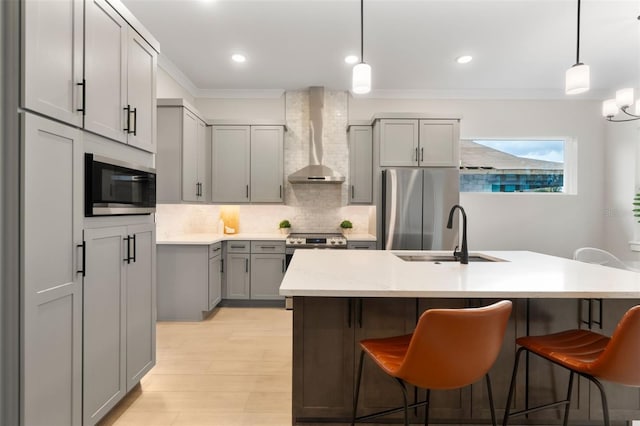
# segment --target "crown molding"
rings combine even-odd
[[[190,94],[195,98],[198,97],[199,90],[191,80],[164,54],[160,53],[158,57],[158,66],[160,67],[179,84]]]
[[[485,100],[489,99],[496,100],[595,100],[600,101],[604,99],[608,96],[608,92],[604,90],[597,90],[593,89],[586,93],[580,95],[570,96],[566,95],[563,90],[559,89],[436,89],[432,90],[372,90],[368,95],[355,95],[351,92],[352,98],[393,99],[444,99],[467,100]]]
[[[285,91],[284,89],[223,89],[215,90],[217,89],[200,89],[198,97],[207,98],[241,99],[275,99],[280,98],[284,95]]]

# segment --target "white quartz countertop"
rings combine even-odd
[[[183,234],[166,237],[157,238],[156,244],[161,245],[208,245],[223,241],[234,240],[250,240],[254,241],[263,240],[271,240],[275,241],[280,240],[284,241],[287,236],[280,233],[248,233],[228,234],[206,233],[200,234]]]
[[[455,262],[412,262],[403,260],[393,254],[452,254],[450,252],[381,251],[373,250],[296,250],[280,287],[280,294],[284,296],[359,297],[448,297],[495,298],[640,298],[640,273],[591,264],[527,251],[481,251],[486,255],[504,260],[503,262],[471,262],[466,265]]]

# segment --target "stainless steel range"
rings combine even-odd
[[[291,260],[296,249],[347,249],[347,240],[341,233],[291,233],[286,239],[285,245],[286,261],[286,266],[288,267]],[[285,300],[287,309],[292,309],[292,300],[288,296]]]

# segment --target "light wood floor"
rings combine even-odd
[[[265,425],[282,426],[291,424],[292,312],[279,308],[219,308],[203,322],[158,322],[157,327],[157,364],[143,379],[140,386],[132,391],[100,422],[100,426],[114,425],[119,426],[201,426],[256,426]]]

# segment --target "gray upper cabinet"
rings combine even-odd
[[[284,126],[263,126],[216,125],[212,128],[212,142],[211,163],[212,179],[211,188],[212,194],[211,198],[213,202],[258,203],[283,203],[284,149]]]
[[[81,425],[82,353],[82,275],[80,271],[85,267],[82,262],[82,156],[83,150],[80,130],[27,113],[24,116],[23,222],[22,267],[21,285],[22,291],[23,350],[21,394],[22,419],[23,425]]]
[[[25,1],[24,40],[24,55],[23,104],[25,108],[109,138],[151,152],[155,152],[155,97],[157,54],[157,46],[155,40],[149,42],[140,36],[122,16],[129,16],[118,3],[115,9],[107,0],[63,0],[59,1]],[[139,32],[152,39],[142,28]]]
[[[251,202],[278,203],[283,201],[284,150],[284,130],[282,126],[251,126],[251,178],[250,192]]]
[[[85,42],[86,46],[85,61],[86,98],[85,129],[123,143],[127,143],[127,133],[123,130],[126,126],[126,112],[123,108],[127,106],[126,85],[126,57],[128,25],[120,15],[104,0],[90,0],[86,2],[85,21]]]
[[[114,140],[151,152],[156,152],[155,135],[156,104],[155,95],[157,54],[153,48],[129,26],[125,20],[104,0],[91,0],[86,2],[85,39],[85,92],[86,107],[85,128],[91,131]]]
[[[373,170],[372,172],[373,161],[372,157],[373,153],[372,146],[373,142],[372,137],[372,130],[371,126],[349,126],[349,162],[350,166],[349,175],[349,204],[372,204],[372,182]]]
[[[209,167],[208,134],[206,124],[197,111],[190,105],[179,99],[159,99],[157,111],[158,119],[158,140],[156,161],[157,179],[157,200],[161,203],[174,203],[183,201],[192,202],[204,202],[209,201],[210,193],[209,188],[210,174]]]
[[[48,116],[75,126],[82,126],[82,106],[81,99],[83,74],[82,67],[83,40],[82,36],[83,24],[83,0],[62,0],[54,2],[40,1],[24,1],[23,53],[24,71],[22,103],[25,108]]]
[[[213,202],[225,202],[246,203],[250,202],[250,147],[251,133],[250,126],[212,126],[212,140],[211,163],[212,176],[211,189]]]
[[[381,119],[376,122],[376,126],[379,126],[380,151],[380,166],[385,167],[459,167],[459,121],[454,119],[448,120],[424,119]]]

